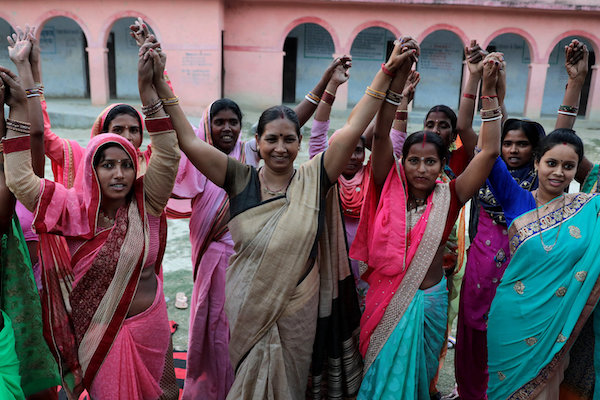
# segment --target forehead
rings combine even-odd
[[[436,120],[440,121],[444,121],[450,124],[451,122],[449,117],[444,113],[440,111],[434,111],[429,113],[426,119],[426,121],[436,121]]]
[[[420,157],[433,157],[439,159],[437,151],[435,145],[425,142],[427,143],[416,143],[411,146],[407,154],[407,158],[415,156]]]
[[[524,132],[520,129],[517,129],[513,130],[509,130],[506,134],[503,140],[506,141],[528,141],[529,143],[529,140]]]
[[[112,146],[105,149],[104,149],[103,153],[104,159],[112,159],[117,160],[126,159],[130,159],[129,155],[122,147],[118,146]]]
[[[297,135],[296,128],[295,124],[289,120],[285,118],[279,118],[266,124],[264,130],[263,134],[282,134],[286,135],[290,134]]]
[[[116,126],[138,126],[138,128],[140,124],[138,120],[138,119],[131,115],[127,114],[120,114],[113,118],[109,125],[109,127]]]
[[[214,115],[213,120],[220,119],[238,119],[237,115],[233,110],[229,109],[224,109],[219,111]]]
[[[556,145],[550,149],[542,156],[542,160],[550,158],[561,161],[571,161],[578,162],[579,158],[575,150],[572,145],[568,144],[561,144]]]

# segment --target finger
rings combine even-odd
[[[14,47],[15,43],[11,36],[7,36],[7,40],[9,44],[9,47]]]
[[[18,39],[19,40],[20,40],[23,34],[23,31],[20,26],[16,26],[16,30],[15,28],[16,33],[14,34]]]
[[[19,41],[18,37],[16,33],[14,33],[11,35],[13,40],[15,44]]]
[[[0,68],[0,76],[6,85],[7,85],[11,88],[19,86],[16,80],[16,75],[12,74],[12,72],[11,71],[7,71],[5,72],[4,68]],[[13,75],[11,77],[10,73],[11,74]]]

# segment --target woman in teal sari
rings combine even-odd
[[[489,177],[490,187],[501,204],[510,227],[509,234],[512,258],[490,308],[488,327],[489,399],[558,398],[559,388],[569,363],[577,367],[578,360],[570,359],[570,351],[591,316],[594,330],[600,333],[600,319],[594,310],[600,294],[600,225],[597,221],[600,210],[600,197],[583,193],[564,194],[564,189],[569,186],[583,157],[583,145],[580,139],[567,130],[558,129],[541,141],[535,162],[540,183],[537,191],[529,192],[522,189],[508,178],[506,166],[498,161]],[[593,375],[599,376],[600,368],[595,367]],[[600,359],[594,354],[594,364],[598,363]],[[600,395],[600,384],[595,391]]]

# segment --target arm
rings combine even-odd
[[[0,150],[0,235],[1,235],[7,232],[10,226],[15,204],[15,199],[12,193],[6,184],[4,169],[4,156]],[[6,133],[5,129],[4,110],[4,95],[5,85],[0,86],[0,104],[2,105],[0,108],[0,134],[3,138]]]
[[[420,80],[420,74],[416,71],[412,71],[408,79],[405,84],[402,94],[402,99],[395,112],[394,119],[390,133],[394,154],[396,158],[401,158],[403,145],[407,135],[407,128],[408,108],[414,97],[415,90]]]
[[[152,151],[147,170],[144,176],[144,191],[149,214],[160,216],[171,194],[177,173],[180,155],[175,132],[170,125],[169,117],[161,106],[156,112],[146,114],[146,125],[151,139]],[[157,55],[153,49],[149,48],[150,54],[140,56],[138,64],[138,82],[141,103],[147,106],[153,104],[160,103],[160,99],[153,85],[154,59],[151,54]],[[160,125],[166,121],[167,125]]]
[[[317,84],[307,96],[308,97],[311,95],[321,98],[336,68],[340,66],[346,69],[351,68],[351,57],[346,55],[336,58],[325,71],[319,82]],[[297,115],[301,127],[308,121],[317,108],[318,103],[317,101],[311,102],[305,97],[294,109]]]
[[[332,140],[329,147],[324,156],[324,165],[330,181],[334,183],[348,162],[353,152],[360,137],[367,127],[380,107],[392,78],[382,70],[378,71],[369,87],[361,99],[352,111],[344,127],[340,129]],[[401,44],[398,40],[389,59],[385,65],[386,69],[393,74],[409,59],[415,55],[412,51],[407,51],[401,54]],[[374,162],[378,161],[377,157],[373,157]]]
[[[479,82],[480,82],[483,70],[483,59],[486,53],[481,49],[475,40],[472,40],[470,47],[465,47],[465,56],[467,60],[467,66],[469,70],[469,76],[466,83],[463,94],[460,101],[459,110],[457,121],[457,132],[469,156],[472,157],[475,146],[477,142],[477,135],[472,127]]]
[[[562,104],[559,108],[555,128],[558,129],[564,128],[569,129],[573,129],[577,114],[579,105],[581,92],[588,72],[588,64],[589,52],[586,46],[575,39],[569,45],[565,47],[565,66],[568,76],[568,81],[566,86]],[[593,163],[585,156],[579,166],[575,178],[577,182],[583,183],[593,167]]]
[[[28,134],[21,132],[22,128],[7,123],[7,132],[6,139],[3,143],[4,151],[4,165],[6,184],[20,202],[30,211],[34,212],[40,192],[41,179],[35,175],[32,167],[30,147]],[[11,92],[6,101],[10,108],[9,118],[17,123],[17,125],[28,124],[28,108],[25,91],[18,80],[16,75],[6,68],[0,67],[0,77]]]
[[[35,88],[34,79],[30,60],[33,44],[31,40],[32,36],[29,25],[24,32],[19,26],[13,36],[8,38],[9,45],[8,49],[10,58],[16,66],[23,87],[28,90],[27,99],[28,109],[31,126],[30,134],[31,150],[33,169],[36,175],[40,177],[44,177],[44,135],[43,120],[40,102],[40,95],[37,88]]]
[[[531,194],[528,190],[524,189],[517,183],[508,170],[506,165],[500,156],[495,162],[488,178],[488,183],[491,191],[503,210],[508,225],[520,215],[532,208],[535,208],[535,203]],[[529,203],[529,206],[522,206]]]
[[[500,151],[501,121],[501,114],[497,111],[497,116],[483,118],[478,144],[481,150],[468,165],[465,171],[456,180],[455,188],[459,201],[463,204],[471,198],[483,184],[488,176]],[[485,58],[484,63],[483,81],[482,88],[483,113],[487,110],[499,110],[499,104],[497,96],[497,89],[499,78],[499,71],[502,64],[500,53],[492,53]]]
[[[338,87],[347,81],[349,77],[348,70],[339,64],[336,68],[325,90],[317,108],[311,129],[311,135],[309,141],[309,158],[313,158],[317,154],[328,149],[328,140],[327,133],[329,129],[329,120],[332,107]]]
[[[145,43],[140,49],[140,54],[146,57],[151,57],[154,69],[153,76],[153,81],[154,87],[159,98],[163,100],[164,110],[169,116],[177,135],[179,146],[193,165],[210,180],[217,185],[222,187],[225,181],[227,165],[227,156],[216,148],[208,144],[196,136],[193,129],[179,105],[179,102],[164,77],[164,69],[166,61],[166,56],[163,51],[154,50],[161,46],[151,34]]]

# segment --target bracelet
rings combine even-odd
[[[163,109],[163,104],[161,100],[162,99],[157,99],[155,102],[147,106],[142,106],[142,113],[147,117],[151,115],[155,114],[162,109]]]
[[[388,90],[386,94],[386,99],[392,100],[394,102],[399,103],[402,101],[403,95],[389,89]]]
[[[3,142],[0,141],[0,153],[1,155],[4,151],[4,147]]]
[[[37,97],[41,97],[41,94],[39,93],[29,93],[31,94],[27,94],[26,97],[28,98]]]
[[[306,96],[305,95],[305,99],[312,103],[312,104],[317,105],[321,99],[319,96],[317,96],[311,92],[308,92]]]
[[[501,107],[497,107],[497,108],[485,110],[484,109],[480,110],[480,114],[482,119],[487,118],[491,118],[496,117],[499,115],[501,115],[502,111]]]
[[[23,122],[10,119],[6,119],[6,128],[22,134],[29,135],[30,131],[31,124],[27,122]]]
[[[574,112],[571,112],[561,111],[559,109],[558,114],[565,115],[573,117],[577,117],[578,115],[578,114]]]
[[[164,107],[165,106],[171,106],[178,105],[179,103],[179,98],[180,97],[176,96],[175,97],[163,99],[159,99],[162,101]]]
[[[21,151],[30,151],[30,139],[29,135],[22,135],[18,136],[9,138],[5,137],[2,140],[2,152],[5,154]]]
[[[468,93],[464,93],[463,96],[463,97],[474,100],[476,99],[476,95]]]
[[[489,122],[498,120],[502,118],[504,116],[501,114],[498,116],[494,117],[485,119],[483,118],[481,119],[483,123],[484,122]]]
[[[379,100],[381,100],[385,99],[386,95],[386,93],[373,89],[369,86],[368,86],[365,91],[365,95],[366,94]]]
[[[408,117],[408,113],[407,110],[397,110],[395,113],[395,119],[398,120],[402,121],[406,121]]]
[[[566,105],[562,105],[557,109],[560,111],[568,112],[573,113],[577,113],[578,111],[578,107]]]
[[[400,102],[398,102],[394,101],[387,97],[386,96],[385,101],[388,103],[393,105],[397,107],[400,105]]]
[[[332,106],[334,102],[336,97],[334,94],[327,90],[326,89],[322,96],[320,101],[331,106]]]
[[[496,95],[493,95],[489,96],[483,96],[479,97],[483,100],[484,99],[490,100],[494,98],[495,98],[499,97]]]
[[[385,63],[382,63],[381,65],[381,69],[386,75],[392,77],[390,78],[395,78],[396,75],[397,74],[390,71],[386,68]]]
[[[151,118],[145,118],[144,122],[149,133],[156,133],[161,132],[170,131],[174,130],[170,116],[166,114],[166,116]]]

